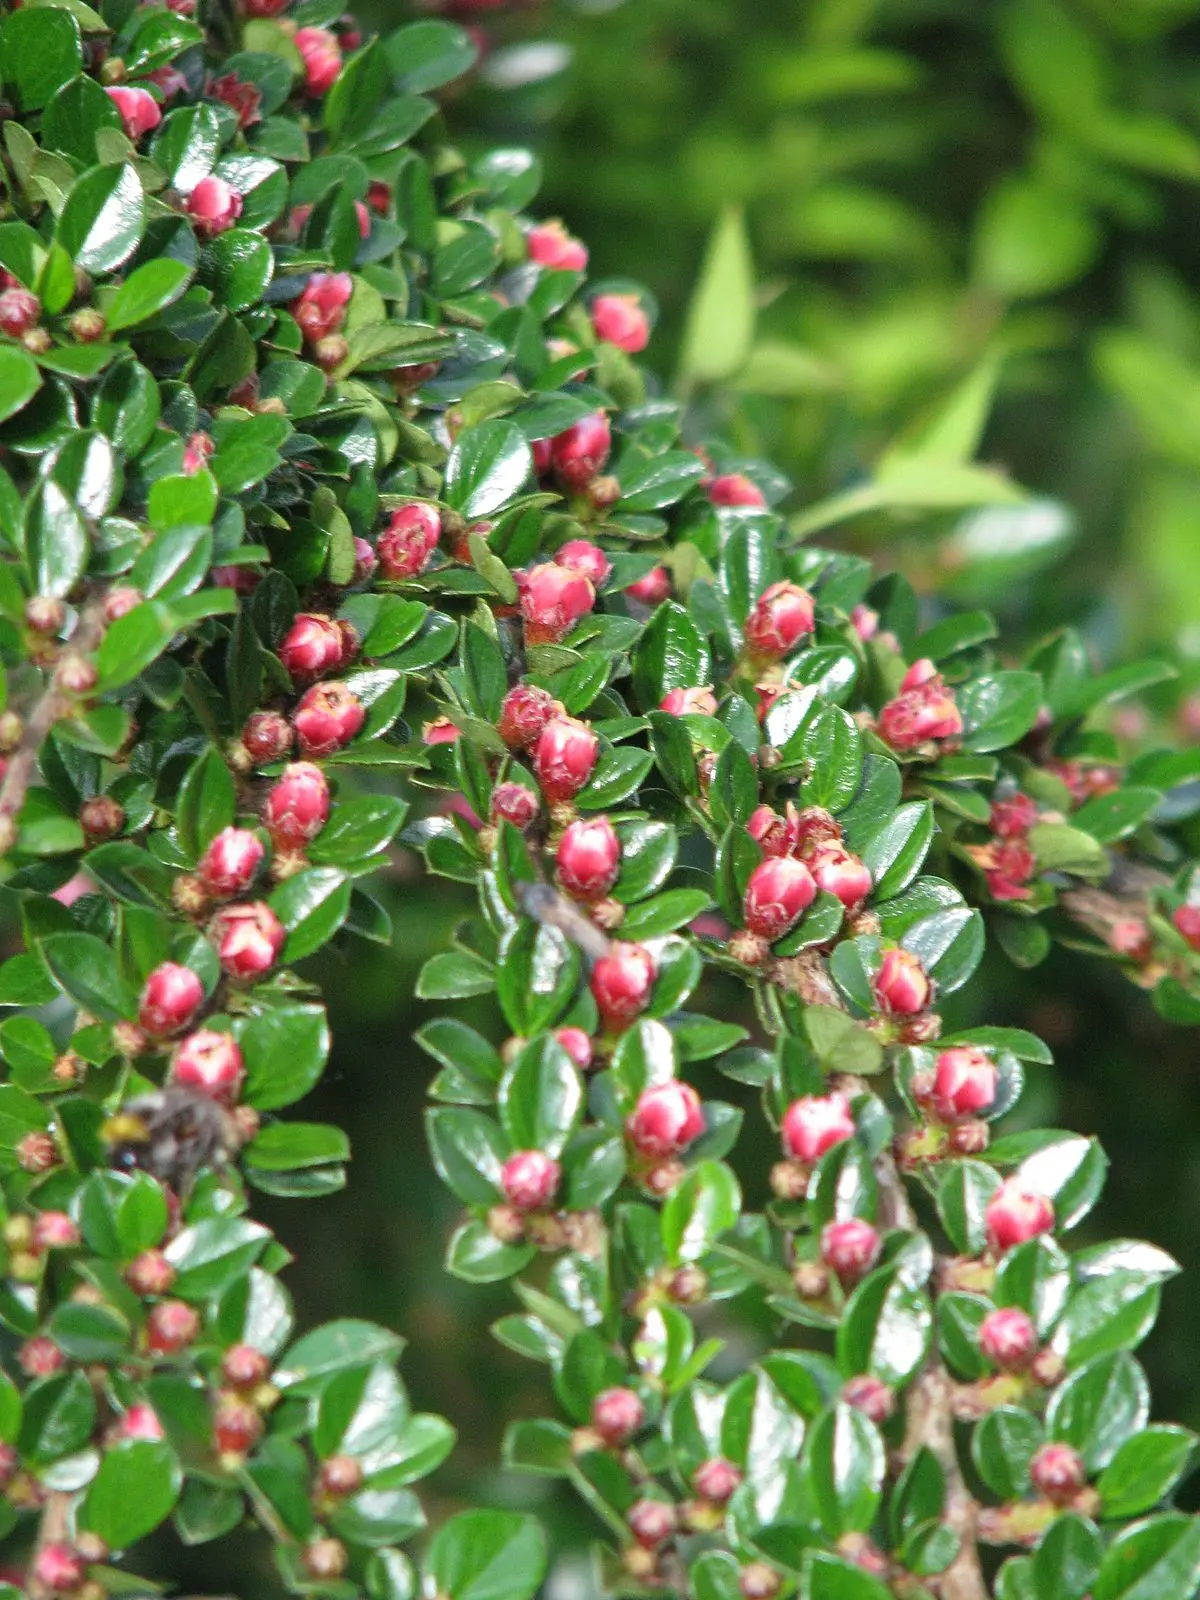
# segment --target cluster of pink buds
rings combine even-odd
[[[348,273],[329,273],[317,272],[310,277],[301,295],[288,307],[308,342],[317,353],[321,354],[322,342],[338,334],[344,324],[353,289],[353,281]]]
[[[896,752],[907,753],[936,742],[955,739],[963,732],[963,720],[953,696],[931,659],[923,658],[911,664],[901,683],[899,693],[884,705],[877,720],[879,736]]]
[[[820,891],[833,895],[850,913],[858,910],[872,890],[872,877],[866,865],[843,845],[840,825],[829,812],[817,806],[799,810],[789,801],[782,815],[766,804],[758,806],[747,822],[747,830],[767,858],[753,870],[746,887],[743,911],[749,940],[740,937],[733,952],[751,965],[765,957],[765,951],[752,941],[774,942],[795,926]]]
[[[1018,791],[1011,796],[992,802],[989,823],[993,837],[986,845],[968,847],[968,853],[984,873],[989,891],[996,901],[1025,900],[1033,893],[1027,885],[1037,872],[1036,857],[1028,842],[1028,832],[1039,820],[1038,806],[1030,797]]]
[[[438,546],[442,531],[442,519],[437,507],[430,502],[410,502],[392,512],[385,530],[379,535],[376,545],[376,554],[382,577],[387,581],[400,582],[414,578],[425,570]]]
[[[1123,777],[1119,769],[1109,765],[1091,764],[1073,760],[1055,760],[1045,763],[1045,770],[1063,782],[1075,805],[1082,805],[1089,800],[1108,794],[1120,786]]]

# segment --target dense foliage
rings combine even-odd
[[[5,1204],[0,1521],[19,1583],[36,1596],[142,1592],[140,1542],[167,1523],[189,1545],[258,1526],[290,1593],[523,1600],[543,1581],[546,1545],[532,1517],[479,1509],[446,1521],[423,1547],[423,1579],[401,1547],[425,1525],[415,1484],[452,1449],[450,1425],[411,1406],[396,1371],[399,1334],[352,1316],[298,1330],[281,1276],[289,1254],[250,1213],[251,1196],[321,1197],[345,1182],[343,1133],[287,1114],[319,1081],[331,1043],[320,992],[296,965],[394,935],[368,885],[398,840],[478,896],[478,910],[421,972],[422,999],[495,998],[510,1037],[493,1041],[451,1014],[425,1024],[433,1164],[463,1210],[446,1268],[471,1285],[513,1280],[517,1307],[494,1328],[501,1343],[547,1368],[546,1419],[512,1424],[508,1465],[568,1482],[595,1515],[608,1591],[845,1600],[900,1596],[1171,1600],[1200,1590],[1200,1524],[1171,1506],[1195,1438],[1156,1421],[1135,1350],[1153,1325],[1171,1256],[1136,1240],[1069,1248],[1106,1175],[1097,1141],[1059,1129],[991,1133],[1049,1050],[1015,1027],[944,1031],[939,1006],[973,977],[987,938],[1032,968],[1059,936],[1132,978],[1171,1021],[1200,1019],[1200,887],[1184,839],[1200,757],[1157,749],[1122,767],[1094,716],[1170,675],[1157,661],[1095,673],[1078,635],[1062,628],[1013,665],[981,610],[927,619],[906,580],[801,539],[829,510],[781,516],[787,480],[714,437],[640,365],[655,307],[634,282],[586,279],[587,249],[560,224],[536,221],[537,163],[510,148],[468,162],[448,141],[433,94],[472,67],[472,39],[437,19],[366,41],[329,0],[245,0],[242,10],[53,0],[12,10],[0,33],[10,211],[0,226],[0,642],[7,670],[0,832],[27,949],[0,966],[0,1135]],[[872,489],[909,511],[1021,500],[1001,475],[974,462],[986,373],[891,449]],[[715,246],[689,331],[694,384],[725,377],[728,277],[745,255],[728,226]],[[720,1078],[760,1095],[781,1156],[766,1172],[736,1158],[742,1111],[711,1094]],[[756,1029],[688,1008],[705,973],[754,1001]],[[733,1300],[750,1333],[725,1348],[706,1333],[711,1306]]]

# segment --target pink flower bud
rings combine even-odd
[[[518,577],[521,609],[525,624],[525,639],[529,645],[558,642],[567,634],[578,620],[594,609],[595,593],[591,582],[577,570],[552,562],[537,565]]]
[[[354,542],[355,566],[352,580],[356,584],[364,583],[372,577],[378,565],[378,559],[375,551],[368,541],[355,535]]]
[[[564,544],[554,555],[555,564],[585,577],[596,589],[604,583],[612,570],[610,561],[606,553],[596,545],[585,539],[575,539]]]
[[[309,278],[301,294],[288,308],[310,344],[340,331],[345,321],[347,308],[353,292],[353,280],[348,272],[331,273],[317,272]]]
[[[809,866],[819,889],[836,897],[848,910],[861,904],[870,893],[872,886],[871,874],[864,862],[839,844],[826,844],[817,851]]]
[[[137,1294],[144,1297],[156,1297],[169,1293],[177,1276],[175,1267],[159,1249],[149,1249],[136,1256],[125,1269],[124,1277],[130,1288]]]
[[[197,868],[197,875],[210,894],[222,898],[230,898],[245,891],[253,881],[264,855],[264,846],[256,834],[250,830],[228,827],[213,837]]]
[[[241,740],[255,766],[269,765],[282,759],[291,752],[294,739],[293,729],[285,717],[277,712],[255,712],[248,719],[242,731]]]
[[[491,797],[490,809],[491,821],[506,820],[523,832],[538,818],[541,809],[539,798],[535,792],[521,782],[506,782],[497,786]]]
[[[280,16],[287,8],[292,0],[241,0],[241,8],[245,16],[252,19],[270,19]]]
[[[262,91],[253,83],[240,78],[234,71],[215,78],[210,82],[208,92],[212,98],[224,104],[236,114],[238,129],[244,129],[262,121]]]
[[[242,1456],[252,1449],[263,1433],[263,1419],[254,1405],[234,1395],[225,1395],[218,1398],[213,1418],[213,1441],[219,1453],[228,1456]]]
[[[159,88],[165,105],[182,92],[186,92],[189,87],[187,77],[177,68],[169,64],[155,69],[147,75],[148,80]]]
[[[773,943],[795,926],[816,896],[817,888],[813,876],[803,863],[790,856],[767,858],[755,867],[749,878],[744,897],[744,915],[747,930]]]
[[[128,1441],[156,1442],[164,1438],[164,1430],[158,1416],[150,1405],[144,1402],[135,1402],[128,1407],[119,1420],[116,1431],[119,1438]]]
[[[585,272],[588,262],[588,250],[584,244],[568,232],[561,222],[555,219],[537,225],[528,230],[526,238],[530,261],[553,270]]]
[[[625,593],[634,600],[644,605],[655,606],[667,599],[671,592],[670,574],[664,566],[658,566],[626,587]]]
[[[253,1389],[267,1380],[271,1372],[271,1361],[263,1351],[250,1344],[240,1343],[229,1347],[222,1356],[221,1370],[224,1381],[237,1389]]]
[[[939,677],[935,663],[929,658],[919,658],[910,665],[901,681],[900,690],[903,693],[927,686],[938,681]]]
[[[126,615],[143,602],[144,596],[139,589],[129,586],[122,586],[110,590],[104,601],[104,611],[106,622],[113,623]]]
[[[872,1267],[878,1256],[881,1243],[877,1230],[863,1219],[852,1218],[830,1223],[824,1229],[821,1236],[821,1255],[824,1262],[837,1276],[844,1287],[857,1282]]]
[[[213,173],[200,180],[187,198],[185,207],[199,233],[212,237],[234,227],[243,210],[243,197],[229,182]]]
[[[930,661],[921,659],[911,667],[902,682],[901,692],[881,709],[877,724],[879,735],[898,752],[906,752],[932,741],[952,738],[962,732],[963,722],[953,696]]]
[[[300,849],[319,834],[328,820],[330,809],[330,796],[328,783],[321,769],[311,763],[301,762],[289,765],[267,795],[262,812],[263,822],[274,844],[289,849]]]
[[[918,957],[905,950],[898,948],[886,951],[873,984],[873,990],[876,1002],[884,1014],[908,1016],[917,1014],[929,1004],[931,997],[931,985]]]
[[[743,1478],[742,1472],[733,1462],[721,1457],[714,1457],[704,1461],[692,1476],[692,1486],[696,1494],[702,1499],[713,1504],[724,1505],[740,1485]]]
[[[1036,1490],[1056,1505],[1067,1505],[1084,1486],[1087,1480],[1086,1468],[1080,1454],[1070,1446],[1063,1443],[1046,1443],[1034,1454],[1029,1467],[1030,1480]]]
[[[638,1545],[645,1549],[653,1549],[672,1536],[677,1527],[677,1516],[673,1506],[664,1501],[652,1498],[643,1498],[632,1505],[627,1514],[627,1523]]]
[[[869,1374],[863,1374],[850,1379],[842,1388],[841,1397],[844,1402],[860,1412],[878,1426],[882,1426],[895,1412],[896,1404],[894,1391],[879,1378]]]
[[[319,1488],[324,1494],[340,1498],[356,1493],[362,1485],[364,1476],[362,1466],[358,1460],[348,1455],[336,1455],[327,1458],[321,1465],[318,1478]]]
[[[180,1300],[164,1300],[153,1306],[148,1315],[146,1327],[146,1343],[151,1352],[170,1355],[180,1353],[194,1342],[200,1331],[200,1317],[193,1307]]]
[[[168,1036],[188,1026],[203,1003],[205,996],[203,983],[197,974],[187,967],[168,961],[159,965],[148,974],[140,999],[138,1017],[139,1025],[154,1038]]]
[[[89,844],[109,839],[121,831],[125,823],[125,810],[113,797],[107,795],[97,795],[83,802],[79,814],[80,823]]]
[[[561,1180],[561,1168],[558,1162],[539,1150],[529,1150],[516,1153],[505,1162],[501,1172],[500,1185],[506,1199],[520,1211],[529,1212],[545,1210],[551,1205],[558,1191]]]
[[[571,799],[587,784],[595,767],[599,751],[599,739],[587,724],[572,718],[557,716],[546,723],[534,746],[534,770],[544,795],[551,802]]]
[[[306,691],[293,714],[292,720],[299,742],[301,754],[306,757],[328,756],[352,741],[362,728],[366,715],[365,707],[347,686],[338,682],[315,685]]]
[[[213,920],[210,930],[223,970],[231,976],[244,979],[258,977],[270,970],[278,959],[286,939],[285,931],[268,906],[263,901],[231,906],[219,912]]]
[[[554,1036],[579,1070],[585,1071],[591,1066],[593,1057],[592,1042],[588,1034],[579,1028],[568,1026],[557,1029]]]
[[[781,1129],[785,1151],[794,1158],[810,1165],[815,1163],[831,1148],[855,1134],[856,1129],[848,1098],[839,1091],[825,1096],[806,1096],[792,1102],[784,1116]]]
[[[866,641],[874,637],[878,632],[880,619],[879,613],[864,604],[860,603],[853,608],[850,616],[851,624],[861,640]]]
[[[934,1109],[941,1120],[951,1122],[974,1117],[990,1108],[995,1101],[998,1081],[997,1069],[991,1059],[982,1051],[971,1047],[954,1047],[944,1051],[938,1056],[932,1098]]]
[[[752,480],[743,474],[733,473],[718,476],[707,486],[709,500],[716,506],[761,508],[767,505],[766,499],[762,492]]]
[[[550,441],[550,463],[564,487],[574,492],[582,492],[603,470],[611,452],[611,429],[607,416],[601,411],[580,420]]]
[[[42,1545],[36,1554],[33,1564],[32,1576],[43,1591],[52,1594],[70,1594],[82,1587],[87,1577],[87,1564],[81,1554],[72,1546],[63,1542],[50,1542]]]
[[[775,858],[793,854],[799,843],[799,832],[797,814],[794,807],[789,802],[786,816],[781,816],[766,804],[759,805],[751,815],[746,825],[748,833],[759,845],[766,857]]]
[[[605,817],[573,821],[565,831],[557,849],[556,862],[559,882],[567,893],[577,899],[592,901],[604,898],[616,882],[620,869],[621,849],[618,837],[610,821]]]
[[[979,1328],[979,1343],[984,1356],[993,1364],[1003,1370],[1021,1370],[1029,1364],[1038,1346],[1038,1337],[1033,1323],[1026,1313],[1015,1307],[991,1311],[984,1319]]]
[[[79,1228],[69,1214],[61,1211],[48,1211],[40,1213],[34,1220],[33,1231],[33,1242],[36,1250],[75,1248],[80,1242]]]
[[[33,1174],[41,1174],[58,1165],[61,1158],[53,1136],[42,1130],[34,1130],[22,1137],[13,1148],[21,1170]]]
[[[441,532],[441,518],[436,506],[426,502],[413,502],[398,509],[392,513],[387,527],[377,540],[377,553],[383,576],[388,581],[403,581],[419,575],[425,569],[438,545]]]
[[[238,1097],[245,1075],[244,1063],[240,1048],[231,1034],[209,1030],[201,1030],[186,1037],[179,1045],[172,1060],[170,1078],[173,1083],[227,1104],[232,1104]]]
[[[1184,904],[1177,908],[1173,915],[1173,925],[1193,950],[1200,951],[1200,905]]]
[[[41,303],[37,296],[25,289],[12,287],[0,292],[0,331],[13,338],[19,338],[37,325],[41,311]]]
[[[1140,963],[1147,961],[1153,953],[1154,941],[1148,924],[1140,918],[1123,918],[1113,923],[1108,932],[1108,942],[1111,949],[1118,955]]]
[[[656,967],[650,952],[640,945],[631,943],[614,943],[609,952],[596,962],[591,978],[591,989],[605,1027],[614,1032],[627,1028],[645,1009],[649,1003],[656,976]]]
[[[318,27],[303,27],[296,31],[293,41],[304,62],[306,77],[306,88],[309,96],[320,97],[327,93],[339,75],[342,65],[342,51],[336,36],[329,30]]]
[[[286,671],[296,683],[312,680],[335,671],[342,665],[344,649],[342,635],[335,620],[324,614],[304,613],[297,615],[278,647],[277,654]]]
[[[611,343],[632,355],[646,349],[650,336],[649,320],[636,294],[600,294],[592,300],[590,310],[592,325],[597,339]]]
[[[744,636],[747,649],[757,656],[777,659],[788,655],[804,637],[814,630],[814,607],[811,594],[797,585],[785,580],[769,586],[755,603],[744,625]]]
[[[706,1125],[699,1096],[689,1084],[674,1079],[643,1091],[626,1123],[626,1131],[632,1144],[643,1155],[657,1159],[677,1155],[705,1131]]]
[[[606,1444],[613,1447],[625,1444],[639,1432],[645,1423],[645,1410],[639,1397],[633,1390],[623,1387],[612,1387],[596,1395],[591,1410],[591,1426]]]
[[[706,686],[684,688],[678,687],[667,692],[660,702],[659,709],[671,715],[680,716],[691,714],[715,716],[717,711],[716,697],[712,689]]]
[[[17,1364],[25,1375],[34,1379],[51,1376],[62,1369],[66,1360],[63,1352],[47,1335],[35,1335],[23,1343],[17,1350]]]
[[[1023,1187],[1017,1178],[1009,1178],[1001,1184],[986,1207],[985,1214],[989,1246],[993,1253],[998,1255],[1053,1229],[1055,1221],[1054,1209],[1050,1200],[1041,1194]]]
[[[509,690],[503,700],[497,726],[501,737],[510,749],[531,748],[549,722],[562,714],[562,707],[548,691],[531,685],[520,684]]]
[[[117,86],[106,88],[105,92],[113,102],[120,116],[126,136],[136,144],[143,135],[151,131],[161,123],[162,115],[158,102],[145,88]]]
[[[1022,837],[1038,821],[1039,813],[1036,802],[1025,794],[1018,792],[1004,799],[992,802],[989,823],[992,833],[998,837],[1008,839]]]
[[[1026,886],[1037,870],[1036,857],[1022,839],[1011,839],[998,842],[988,849],[985,865],[985,877],[990,894],[996,901],[1007,901],[1029,899],[1032,891]]]
[[[194,475],[206,467],[208,461],[215,452],[215,442],[209,434],[201,430],[193,433],[186,442],[183,456],[182,471],[184,475]],[[244,592],[241,585],[252,576],[241,568],[214,569],[214,579],[218,571],[235,574],[234,581],[223,586],[235,588],[239,592]]]

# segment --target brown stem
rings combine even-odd
[[[35,1547],[30,1559],[27,1592],[30,1600],[48,1600],[53,1591],[33,1577],[39,1554],[46,1546],[66,1540],[72,1495],[64,1491],[50,1491],[45,1501],[42,1510]]]

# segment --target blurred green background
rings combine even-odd
[[[753,352],[726,388],[698,397],[705,418],[730,430],[747,454],[771,456],[794,480],[796,509],[855,483],[885,445],[990,354],[1000,359],[997,395],[981,453],[1038,496],[1018,511],[846,524],[835,538],[905,567],[935,606],[965,599],[997,609],[1018,640],[1069,619],[1083,627],[1100,660],[1154,647],[1177,658],[1186,687],[1200,680],[1200,10],[1195,0],[884,0],[595,0],[486,13],[493,46],[474,84],[448,108],[455,137],[469,151],[493,144],[532,146],[545,164],[542,214],[559,215],[590,245],[594,273],[637,277],[657,296],[662,317],[651,355],[670,374],[709,232],[725,206],[744,207],[760,302]],[[432,1515],[472,1499],[540,1506],[564,1557],[552,1592],[580,1595],[588,1516],[540,1480],[517,1481],[498,1470],[501,1428],[513,1415],[552,1411],[543,1372],[501,1349],[486,1330],[509,1296],[458,1286],[439,1269],[454,1210],[428,1166],[420,1124],[429,1065],[408,1040],[430,1009],[411,999],[417,969],[466,907],[455,884],[421,883],[416,859],[399,861],[389,888],[398,929],[392,953],[364,947],[346,967],[318,971],[333,1006],[336,1059],[305,1114],[347,1126],[356,1152],[346,1193],[314,1204],[269,1202],[266,1218],[299,1253],[287,1276],[304,1323],[339,1314],[367,1315],[401,1328],[411,1341],[403,1365],[417,1407],[445,1411],[460,1430],[460,1448],[433,1482]],[[1167,1290],[1163,1319],[1145,1349],[1158,1415],[1200,1426],[1200,1082],[1194,1036],[1169,1027],[1112,971],[1063,952],[1029,975],[993,957],[954,1020],[1025,1024],[1053,1044],[1058,1067],[1034,1072],[1021,1117],[1099,1134],[1114,1163],[1105,1198],[1080,1233],[1152,1236],[1191,1270]],[[274,1593],[247,1545],[215,1545],[192,1557],[206,1592]],[[1176,736],[1179,697],[1123,713],[1116,730],[1124,739]],[[392,0],[364,0],[364,21],[387,27],[408,13]],[[764,1137],[747,1132],[743,1171],[763,1172],[773,1156]],[[701,1089],[735,1099],[740,1091],[703,1067]],[[745,1360],[754,1331],[733,1330],[732,1360]],[[481,1004],[475,1021],[499,1034],[497,1017]]]

